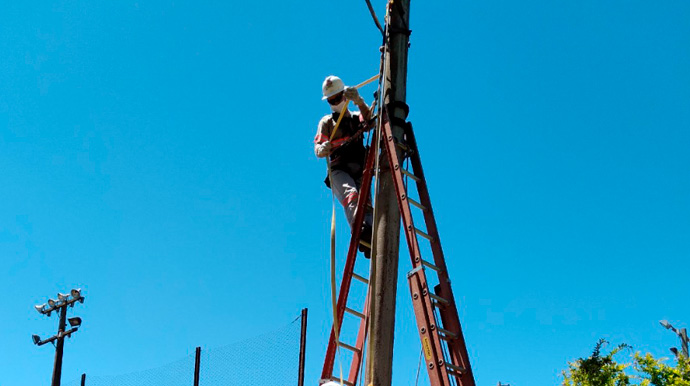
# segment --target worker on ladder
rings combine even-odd
[[[348,223],[352,227],[354,220],[367,150],[364,145],[362,133],[371,129],[371,110],[359,93],[356,87],[346,87],[341,79],[335,76],[328,76],[322,84],[323,98],[331,107],[332,113],[325,116],[320,120],[314,142],[315,155],[321,159],[329,155],[330,171],[330,179],[327,175],[325,182],[328,187],[332,189],[339,202],[343,205]],[[361,240],[370,245],[372,234],[372,217],[371,210],[367,208],[361,234]],[[350,100],[354,103],[360,111],[355,113],[346,108],[337,131],[333,133],[341,113]],[[370,257],[370,247],[360,244],[359,248],[367,258]]]

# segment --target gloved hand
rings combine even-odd
[[[359,103],[363,101],[363,100],[359,94],[357,88],[353,87],[346,87],[344,90],[344,96],[349,100],[354,102],[355,103]]]
[[[330,141],[329,141],[324,142],[324,143],[316,145],[315,150],[316,155],[320,158],[325,157],[329,154],[332,148],[332,145]]]

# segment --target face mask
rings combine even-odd
[[[347,102],[347,100],[343,98],[343,100],[339,103],[336,105],[330,105],[331,108],[333,112],[335,112],[340,113]]]

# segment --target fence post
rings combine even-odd
[[[81,376],[81,386],[85,386],[86,375],[84,372]]]
[[[197,347],[196,350],[195,360],[194,381],[194,386],[199,386],[200,363],[200,359],[201,347]]]
[[[305,357],[306,338],[307,326],[307,316],[308,308],[303,308],[301,315],[301,327],[300,346],[299,367],[299,371],[298,386],[304,386],[304,379]]]

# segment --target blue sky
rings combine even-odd
[[[82,330],[66,344],[63,380],[75,379],[81,374],[110,375],[156,367],[191,353],[196,346],[217,347],[285,326],[306,306],[310,311],[306,379],[317,384],[330,322],[328,250],[330,194],[322,182],[326,165],[311,153],[316,123],[328,110],[320,95],[321,80],[332,73],[355,85],[378,72],[380,38],[363,1],[242,2],[128,1],[101,3],[74,0],[49,3],[4,2],[0,20],[0,270],[3,309],[0,315],[0,382],[1,386],[48,384],[54,350],[31,345],[31,334],[51,335],[57,321],[38,315],[32,307],[61,291],[81,286],[87,301],[73,310],[85,320]],[[588,354],[600,337],[664,357],[678,340],[657,323],[661,318],[689,328],[690,211],[690,3],[679,1],[496,1],[412,2],[408,100],[478,385],[553,386],[569,360]],[[413,384],[419,350],[404,275],[410,263],[402,253],[394,377],[397,385]],[[344,260],[346,225],[338,208],[340,265]],[[382,17],[384,1],[372,2]],[[370,101],[372,87],[361,90]]]

